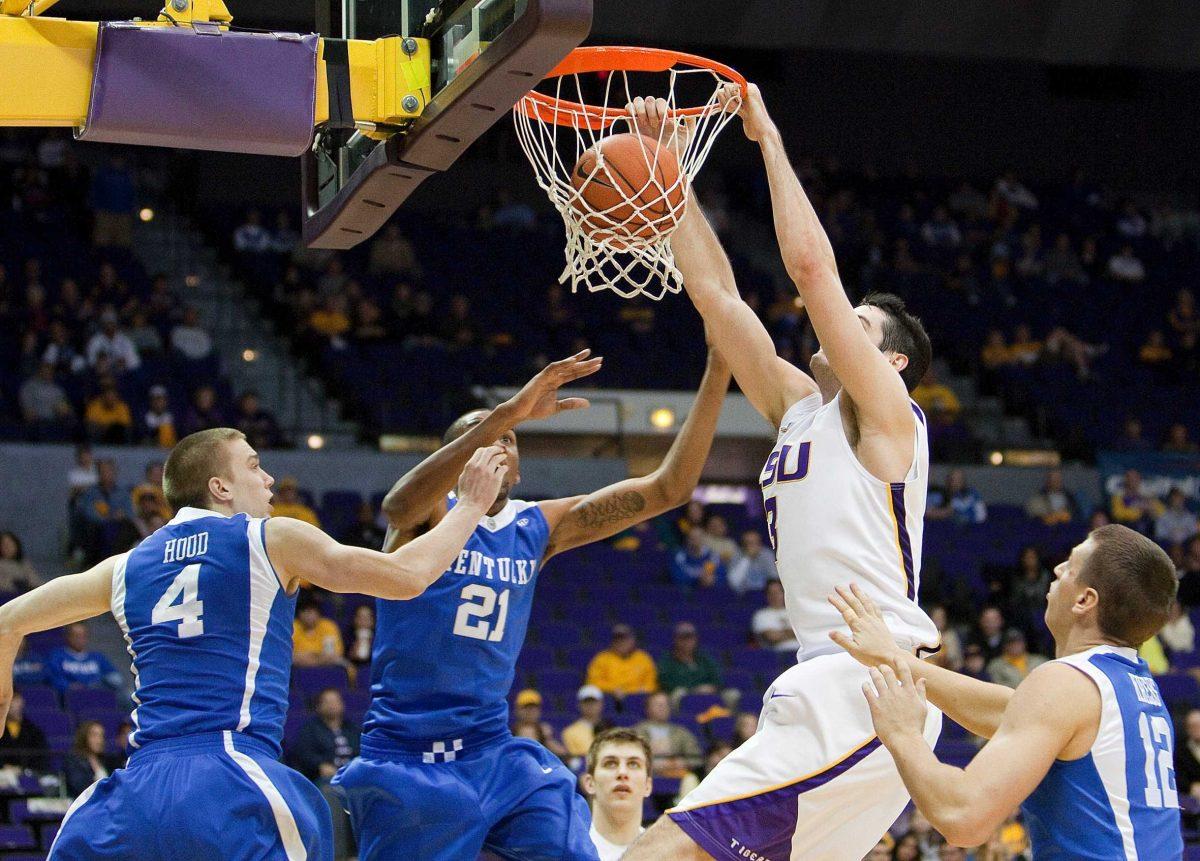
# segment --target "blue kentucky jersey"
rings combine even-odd
[[[1096,684],[1101,694],[1102,709],[1098,735],[1088,755],[1073,761],[1056,761],[1045,778],[1021,807],[1031,838],[1034,858],[1097,861],[1162,861],[1181,858],[1183,851],[1178,793],[1173,768],[1174,739],[1171,717],[1146,666],[1133,649],[1102,646],[1060,660],[1087,674]]]
[[[130,743],[134,748],[165,738],[218,731],[239,731],[267,742],[278,754],[288,699],[295,597],[286,594],[266,554],[264,521],[241,514],[229,517],[210,511],[185,507],[168,523],[118,560],[113,579],[112,611],[122,629],[132,661],[136,689]]]
[[[534,586],[549,537],[549,524],[536,504],[510,500],[499,513],[483,519],[452,566],[419,597],[406,601],[378,600],[372,669],[372,702],[365,720],[363,749],[387,750],[394,746],[453,754],[465,744],[478,743],[507,734],[508,709],[506,701],[532,609]]]

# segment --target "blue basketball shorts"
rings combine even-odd
[[[585,800],[576,792],[576,777],[549,751],[530,739],[507,736],[474,750],[428,752],[384,750],[364,744],[363,756],[346,765],[332,782],[344,795],[358,842],[360,861],[411,861],[415,859],[445,859],[449,861],[474,861],[483,848],[509,861],[599,861],[589,835],[591,816]]]
[[[145,861],[332,861],[332,825],[328,804],[311,781],[277,761],[267,743],[229,731],[156,741],[132,753],[128,765],[81,792],[66,814],[49,856],[54,861],[82,861],[91,859]]]

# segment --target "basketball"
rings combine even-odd
[[[672,231],[682,216],[685,202],[685,189],[676,155],[668,147],[660,147],[653,138],[634,133],[622,133],[605,138],[583,153],[572,171],[572,184],[578,195],[571,200],[573,205],[583,218],[583,231],[594,239],[619,243],[623,237],[651,238]]]

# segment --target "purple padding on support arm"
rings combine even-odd
[[[100,24],[92,93],[86,125],[76,136],[81,140],[299,157],[310,147],[313,133],[318,35],[229,32],[213,28],[171,27],[139,27],[126,21]]]

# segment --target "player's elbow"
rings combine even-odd
[[[412,600],[421,596],[429,586],[430,580],[420,572],[412,571],[405,571],[399,576],[394,578],[387,588],[388,594],[378,596],[390,600],[398,600],[403,601]]]
[[[945,815],[938,817],[936,822],[930,817],[931,824],[953,845],[966,848],[978,846],[986,842],[994,830],[994,826],[987,822],[976,813],[965,808],[949,812]]]

